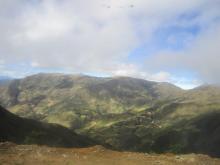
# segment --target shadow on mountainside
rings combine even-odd
[[[90,139],[89,139],[80,135],[78,135],[72,131],[62,126],[55,124],[50,124],[44,123],[29,119],[22,118],[15,115],[9,112],[2,107],[0,105],[0,142],[9,141],[14,142],[18,144],[32,144],[45,145],[55,147],[86,147],[94,144],[93,143]]]

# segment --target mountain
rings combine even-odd
[[[111,114],[119,114],[130,111],[141,111],[150,107],[160,100],[168,100],[176,98],[179,93],[183,92],[181,89],[167,83],[158,83],[137,79],[125,77],[109,78],[99,78],[86,76],[76,75],[48,74],[40,74],[32,76],[26,78],[12,81],[6,85],[0,87],[0,103],[11,110],[10,111],[22,116],[37,119],[43,121],[61,124],[68,127],[81,127],[80,123],[87,123],[100,116],[100,115]]]
[[[12,81],[12,78],[5,76],[0,76],[0,85],[7,84],[11,79]]]
[[[0,74],[0,80],[8,80],[13,79],[7,76],[1,76]]]
[[[82,135],[86,136],[107,147],[119,150],[139,151],[148,152],[159,152],[189,153],[191,152],[208,154],[214,156],[220,156],[219,148],[220,140],[219,126],[220,100],[220,87],[216,85],[208,85],[186,91],[168,83],[160,83],[127,77],[119,77],[101,78],[79,75],[47,74],[39,74],[20,79],[14,80],[4,85],[0,86],[0,103],[5,106],[12,112],[21,116],[51,123],[57,123],[67,127]]]
[[[52,146],[61,147],[84,147],[90,145],[89,141],[86,141],[87,139],[83,137],[64,127],[60,126],[56,124],[49,124],[43,123],[29,119],[27,119],[21,118],[9,112],[2,107],[0,105],[0,142],[9,141],[14,142],[20,144],[36,144]]]

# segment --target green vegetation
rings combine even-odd
[[[217,86],[204,86],[189,91],[185,91],[168,83],[159,83],[126,77],[104,78],[100,78],[78,75],[46,74],[39,74],[22,79],[11,81],[0,86],[0,103],[6,107],[12,112],[20,116],[47,122],[60,124],[73,130],[80,134],[88,137],[99,143],[111,148],[119,150],[124,150],[148,152],[166,152],[185,153],[190,152],[207,153],[211,155],[220,156],[219,147],[220,136],[219,129],[220,124],[215,120],[219,120],[220,106],[220,88]],[[25,141],[30,142],[40,132],[31,134]]]

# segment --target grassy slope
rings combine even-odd
[[[7,86],[0,87],[0,103],[7,107],[13,112],[21,116],[37,119],[44,121],[61,124],[70,127],[80,127],[80,125],[74,126],[77,123],[86,123],[101,115],[110,114],[119,114],[128,111],[128,110],[139,111],[149,107],[153,105],[156,99],[173,98],[175,93],[182,92],[179,88],[166,84],[161,84],[137,79],[127,78],[97,78],[85,76],[70,76],[55,74],[40,74],[20,80],[16,80],[12,82]]]
[[[11,111],[20,115],[40,120],[54,123],[58,123],[76,130],[77,132],[90,137],[107,146],[116,149],[140,151],[173,152],[204,152],[213,155],[220,155],[218,151],[219,138],[218,125],[212,124],[218,119],[213,120],[208,117],[220,112],[220,88],[216,86],[206,86],[188,91],[184,91],[168,83],[158,83],[137,79],[123,77],[111,78],[99,78],[84,76],[77,76],[54,74],[40,74],[16,81],[7,86],[0,87],[0,102],[9,107]],[[201,123],[207,122],[211,125],[206,126],[213,129],[207,129],[198,125],[199,118]],[[206,133],[212,137],[205,136]],[[204,141],[208,142],[205,145]]]

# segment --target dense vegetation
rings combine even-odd
[[[216,156],[220,156],[219,148],[220,146],[220,88],[217,86],[203,86],[189,91],[185,91],[173,85],[166,83],[159,83],[126,77],[104,78],[100,78],[78,75],[46,74],[39,74],[22,79],[14,80],[0,86],[0,103],[18,115],[50,123],[57,123],[72,129],[78,133],[91,138],[99,143],[114,149],[125,150],[151,152],[168,152],[183,153],[192,152],[205,153]]]

